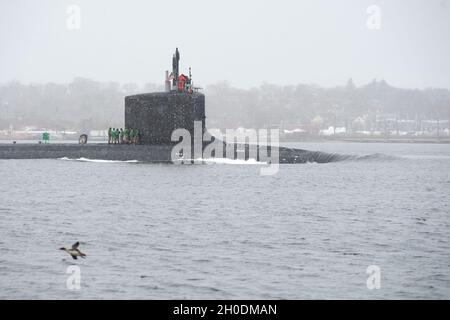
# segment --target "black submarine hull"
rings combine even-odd
[[[172,162],[172,145],[135,145],[99,143],[81,144],[58,143],[40,144],[20,143],[14,144],[0,144],[0,159],[57,159],[61,158],[80,159],[78,158],[124,161],[136,160],[140,162]],[[353,156],[298,149],[278,147],[278,157],[275,156],[275,147],[257,147],[258,155],[256,160],[267,162],[285,164],[305,163],[309,162],[324,163],[333,162],[351,159]],[[248,160],[250,157],[248,144],[243,148],[236,145],[234,155],[227,158]],[[264,149],[268,151],[269,157],[260,160],[259,154],[261,154],[260,149]],[[225,158],[225,154],[216,157],[221,158]],[[238,154],[240,149],[243,154]]]

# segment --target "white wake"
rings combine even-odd
[[[175,160],[172,162],[177,162],[190,163],[195,161],[195,163],[216,164],[220,164],[239,165],[267,165],[267,163],[265,162],[260,162],[253,159],[244,160],[240,159],[217,158],[198,158],[196,159],[183,159]]]
[[[66,157],[62,157],[64,158],[59,158],[59,160],[70,161],[86,162],[101,163],[137,163],[140,161],[136,160],[127,160],[123,161],[119,160],[113,160],[95,159],[91,159],[82,157],[77,159],[68,158]]]

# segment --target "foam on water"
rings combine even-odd
[[[86,162],[101,163],[137,163],[140,161],[136,160],[125,160],[127,161],[113,160],[95,159],[90,159],[82,157],[77,159],[68,158],[66,157],[62,157],[64,158],[60,158],[57,160],[70,161]]]
[[[250,159],[246,160],[238,159],[218,158],[205,158],[203,159],[197,159],[197,161],[202,161],[207,164],[221,164],[242,165],[267,165],[267,162],[260,162],[255,159]]]

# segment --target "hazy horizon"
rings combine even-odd
[[[450,44],[448,40],[450,28],[450,2],[445,0],[419,1],[363,1],[349,0],[338,3],[327,1],[247,1],[243,2],[181,1],[161,2],[88,0],[68,1],[0,1],[0,71],[0,83],[15,81],[23,83],[67,83],[78,77],[91,79],[102,82],[136,83],[141,86],[147,83],[163,84],[164,71],[171,68],[171,56],[176,46],[181,50],[181,71],[186,73],[191,66],[194,80],[201,87],[224,81],[235,87],[246,89],[259,86],[265,82],[279,85],[314,84],[325,87],[343,86],[350,77],[359,86],[369,83],[374,79],[383,79],[393,86],[401,88],[450,88]],[[368,29],[367,21],[371,15],[366,9],[375,4],[381,10],[380,29]],[[71,4],[80,7],[80,28],[71,29],[66,26],[71,14],[66,11]]]

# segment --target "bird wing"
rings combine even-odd
[[[76,243],[72,245],[72,249],[77,249],[79,245],[79,242],[76,242]]]
[[[71,255],[73,259],[77,260],[77,256],[73,255]]]

